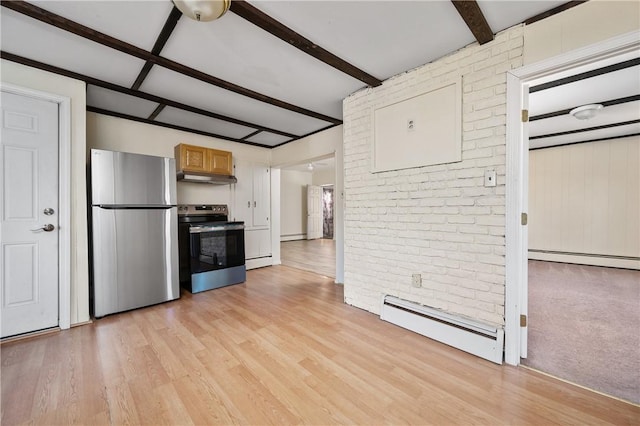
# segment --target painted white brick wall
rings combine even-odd
[[[345,269],[345,302],[379,315],[381,295],[388,294],[470,318],[500,326],[504,324],[505,260],[506,71],[522,66],[523,28],[518,26],[499,33],[493,41],[482,46],[474,44],[439,60],[391,78],[376,88],[366,88],[344,99]],[[372,112],[378,107],[426,92],[461,74],[463,83],[462,162],[370,174],[372,127]],[[497,187],[484,187],[484,172],[487,168],[497,171]],[[422,273],[422,288],[411,287],[413,273]]]

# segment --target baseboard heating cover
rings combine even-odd
[[[382,304],[380,318],[385,321],[389,322],[409,330],[488,360],[501,365],[503,360],[504,334],[503,329],[445,313],[436,309],[428,307],[392,296],[386,295],[382,297]]]

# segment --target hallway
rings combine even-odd
[[[281,256],[282,264],[287,266],[312,272],[332,278],[336,278],[335,267],[336,252],[335,245],[335,240],[329,239],[316,239],[314,240],[300,240],[284,242],[281,243]]]

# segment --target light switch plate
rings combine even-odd
[[[484,186],[487,187],[495,187],[496,185],[496,171],[494,170],[486,170],[484,176]]]

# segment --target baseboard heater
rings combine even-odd
[[[386,295],[382,297],[381,319],[417,333],[488,360],[501,365],[503,360],[504,329],[495,327],[471,320],[448,314],[438,310],[392,296]]]

